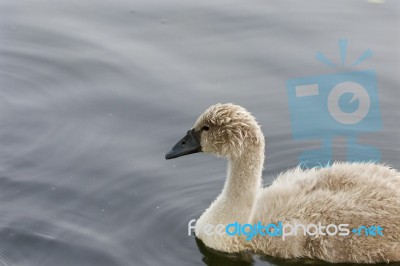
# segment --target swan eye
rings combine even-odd
[[[209,127],[208,126],[204,126],[203,125],[202,130],[207,131],[209,130]]]

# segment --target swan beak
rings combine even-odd
[[[187,132],[186,136],[179,141],[165,156],[166,160],[171,159],[190,154],[201,152],[200,137],[200,133],[202,132],[197,132],[193,129],[192,129]]]

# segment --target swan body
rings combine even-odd
[[[231,253],[246,251],[284,258],[304,258],[317,259],[332,262],[372,263],[400,261],[400,172],[384,165],[369,163],[335,163],[329,168],[303,170],[296,168],[280,174],[270,186],[262,187],[262,172],[264,160],[264,137],[256,120],[248,111],[238,105],[228,104],[217,104],[208,108],[199,118],[192,129],[188,133],[165,157],[169,159],[200,151],[228,159],[228,173],[222,192],[197,221],[195,226],[196,236],[203,241],[205,245],[216,250]],[[350,230],[364,226],[380,226],[383,230],[382,235],[358,235],[351,232],[347,236],[331,235],[317,231],[314,235],[297,234],[286,238],[256,235],[249,241],[244,235],[208,234],[205,229],[209,225],[228,225],[236,222],[240,224],[275,223],[279,221],[286,224],[310,224],[335,225],[346,224]]]

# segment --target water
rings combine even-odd
[[[289,261],[251,255],[227,256],[207,249],[187,234],[187,223],[200,215],[221,190],[225,173],[225,162],[201,154],[165,161],[164,154],[191,126],[204,109],[215,102],[235,102],[248,108],[259,120],[267,137],[267,159],[263,176],[266,185],[280,172],[296,165],[299,152],[319,146],[318,141],[299,142],[292,140],[287,96],[285,86],[289,78],[329,73],[333,71],[314,59],[317,50],[339,61],[337,39],[349,39],[349,56],[354,59],[369,47],[375,55],[363,63],[362,69],[374,68],[377,74],[383,126],[383,131],[362,135],[361,142],[380,148],[383,161],[400,169],[398,87],[399,81],[399,3],[393,0],[378,4],[362,1],[301,2],[287,1],[157,1],[53,1],[49,0],[27,1],[1,0],[0,8],[0,265],[9,265],[297,265],[303,261]],[[333,142],[339,158],[344,154],[341,138]]]

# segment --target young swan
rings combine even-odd
[[[225,158],[229,161],[227,178],[221,194],[201,216],[196,224],[196,235],[210,248],[229,253],[249,250],[253,252],[284,258],[308,258],[336,262],[370,263],[400,261],[400,172],[385,166],[369,163],[335,163],[331,168],[303,170],[296,168],[278,176],[271,186],[263,188],[261,182],[262,171],[264,159],[264,137],[254,117],[242,107],[231,104],[217,104],[208,108],[199,118],[193,127],[182,140],[178,142],[165,157],[169,159],[201,151]],[[303,235],[304,229],[299,226],[297,236],[289,236],[284,240],[279,236],[258,235],[247,241],[245,236],[229,236],[225,233],[221,235],[215,233],[211,235],[205,232],[207,224],[216,225],[220,224],[227,225],[235,222],[254,224],[260,222],[264,225],[269,223],[298,224],[307,225],[312,224],[325,226],[330,225],[348,224],[349,235],[345,236],[336,235],[332,236],[326,233],[326,227],[312,235]],[[359,236],[350,230],[364,226],[369,227],[374,225],[383,228],[381,237],[375,229],[376,236],[366,236],[364,229]],[[328,232],[335,233],[335,228],[331,227]],[[310,232],[315,232],[315,228],[310,228]]]

